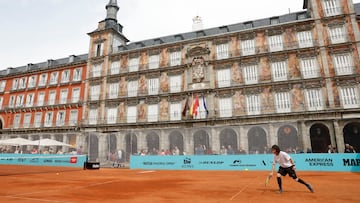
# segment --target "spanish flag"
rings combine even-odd
[[[193,111],[194,99],[192,94],[192,96],[190,108],[190,113],[189,111],[190,115],[193,115]]]
[[[195,101],[193,105],[193,115],[197,116],[198,112],[197,110],[199,107],[199,99],[197,94]]]
[[[189,97],[186,98],[186,99],[184,108],[182,112],[182,116],[185,117],[187,112],[189,109]]]

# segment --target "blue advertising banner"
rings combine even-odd
[[[23,165],[44,166],[55,166],[76,167],[82,167],[84,166],[84,162],[86,162],[86,155],[51,155],[31,154],[0,154],[0,165]]]
[[[153,169],[176,170],[271,170],[273,159],[273,154],[258,154],[256,155],[200,155],[178,156],[131,156],[130,165],[130,169]],[[310,153],[306,154],[291,154],[292,157],[296,164],[297,170],[306,171],[343,171],[360,172],[360,154],[345,154],[341,153],[335,154]]]

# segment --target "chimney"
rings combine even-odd
[[[77,56],[73,55],[70,55],[69,58],[69,63],[73,63],[75,61],[75,57]]]
[[[203,24],[202,20],[200,16],[196,16],[191,20],[193,20],[192,31],[204,30],[203,29]]]
[[[34,64],[30,63],[28,63],[26,69],[26,71],[29,71],[30,69]]]
[[[47,67],[49,67],[53,65],[54,60],[52,59],[48,59],[47,62]]]

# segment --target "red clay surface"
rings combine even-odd
[[[283,178],[283,194],[276,194],[277,188],[276,178],[272,178],[269,185],[265,188],[264,181],[270,171],[184,171],[156,170],[152,171],[103,168],[99,170],[64,170],[63,168],[47,167],[13,166],[0,165],[1,184],[0,189],[0,202],[12,203],[17,202],[29,203],[34,202],[57,202],[61,203],[70,202],[164,202],[240,202],[274,202],[278,203],[311,202],[321,202],[325,203],[338,202],[360,202],[360,188],[358,184],[360,180],[360,173],[340,172],[298,172],[298,176],[313,185],[315,193],[310,193],[307,188],[288,177]]]

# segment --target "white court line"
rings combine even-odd
[[[139,174],[150,173],[157,172],[152,170],[151,170],[149,171],[142,171],[138,172]]]
[[[251,181],[246,184],[243,188],[230,198],[230,202],[231,201],[234,199],[241,193],[246,189],[247,189],[250,184],[258,178],[258,176],[256,176],[256,177],[251,179]]]

